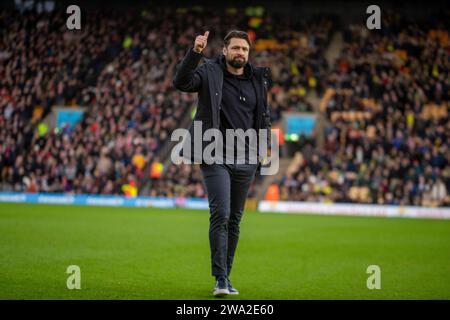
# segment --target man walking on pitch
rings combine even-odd
[[[194,121],[201,121],[205,129],[216,128],[225,138],[227,129],[242,129],[243,131],[265,129],[269,130],[268,138],[270,139],[270,116],[267,104],[267,91],[270,80],[270,69],[266,67],[255,67],[249,61],[251,42],[246,32],[233,30],[227,34],[223,42],[222,54],[212,59],[205,59],[205,63],[198,65],[203,56],[202,52],[206,48],[209,31],[196,37],[193,47],[189,50],[180,64],[174,78],[173,83],[178,90],[185,92],[198,92],[198,106]],[[246,147],[244,153],[224,141],[224,152],[227,156],[223,162],[208,164],[199,159],[193,151],[188,157],[195,163],[199,163],[208,197],[210,213],[209,239],[210,243],[212,275],[216,277],[216,284],[212,294],[219,296],[239,293],[232,285],[229,278],[239,237],[239,228],[247,195],[252,181],[260,166],[260,162],[250,161],[251,143],[244,142]],[[230,147],[233,157],[231,162],[228,156]],[[239,157],[244,163],[236,162]],[[193,132],[193,124],[188,131]],[[202,141],[202,149],[206,148]]]

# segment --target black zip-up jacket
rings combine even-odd
[[[223,74],[223,70],[221,66],[221,61],[225,58],[222,54],[217,57],[210,59],[205,58],[202,53],[196,53],[191,47],[178,66],[173,80],[173,84],[175,88],[183,92],[198,92],[198,104],[196,114],[193,121],[190,126],[189,130],[191,138],[191,154],[186,156],[195,163],[201,163],[200,154],[195,152],[193,143],[194,133],[194,121],[198,120],[202,121],[202,128],[203,132],[211,127],[220,130],[220,108],[222,96]],[[270,67],[255,67],[249,61],[244,68],[250,68],[251,78],[256,92],[257,104],[255,123],[256,133],[261,128],[269,129],[268,140],[268,148],[270,148],[270,131],[271,127],[270,112],[267,100],[267,93],[271,83]],[[204,147],[212,142],[204,141],[202,145],[201,152],[203,152]],[[203,57],[206,62],[199,66],[198,65]]]

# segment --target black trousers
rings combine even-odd
[[[210,221],[209,236],[211,255],[212,276],[229,276],[231,271],[233,261],[239,237],[240,229],[240,223],[243,213],[246,198],[257,168],[257,164],[201,164],[200,167],[207,193],[210,211]]]

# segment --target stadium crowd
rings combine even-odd
[[[149,170],[170,134],[191,109],[195,99],[194,95],[181,94],[172,87],[171,80],[176,63],[182,59],[199,30],[211,26],[210,43],[204,56],[212,56],[220,53],[222,36],[231,28],[249,29],[253,38],[270,39],[261,43],[255,59],[273,65],[274,83],[272,94],[275,120],[280,117],[281,111],[290,109],[311,110],[304,98],[307,89],[318,86],[311,78],[323,78],[322,55],[331,25],[330,21],[323,19],[316,24],[299,24],[280,16],[268,14],[260,7],[252,12],[230,8],[225,13],[209,8],[177,9],[175,13],[169,8],[160,7],[146,10],[87,12],[82,29],[78,31],[66,30],[65,15],[55,12],[16,11],[4,10],[0,14],[1,33],[0,72],[1,76],[0,111],[1,168],[0,177],[3,190],[77,193],[122,194],[123,185],[131,181],[141,190],[147,185],[147,194],[172,196],[177,195],[204,196],[197,168],[168,166],[160,176],[149,179]],[[39,123],[50,113],[53,106],[80,106],[86,108],[83,120],[73,128],[67,127],[60,130],[38,130]],[[302,43],[293,43],[283,49],[287,54],[272,55],[279,47],[299,37]]]
[[[128,12],[124,15],[118,12],[88,12],[85,27],[80,34],[62,29],[62,15],[45,13],[39,15],[29,11],[10,25],[10,15],[2,12],[2,42],[8,45],[2,50],[3,74],[1,109],[2,113],[0,135],[2,141],[1,166],[1,179],[11,190],[111,194],[122,194],[123,184],[132,181],[140,186],[147,181],[144,176],[144,165],[152,161],[164,142],[193,102],[193,97],[180,94],[171,88],[170,71],[186,48],[181,42],[177,56],[176,48],[172,44],[172,38],[187,29],[187,24],[176,26],[169,18],[171,11],[162,9],[149,12]],[[53,105],[86,106],[86,111],[82,121],[71,130],[65,128],[40,134],[32,115],[45,116]],[[36,26],[43,26],[44,30],[35,30]],[[161,31],[168,37],[159,37]],[[23,142],[25,134],[28,142]],[[142,19],[135,18],[142,14]]]
[[[325,129],[325,142],[323,148],[313,148],[307,142],[280,182],[280,199],[333,202],[356,202],[401,205],[450,206],[450,124],[448,111],[450,106],[450,63],[449,16],[435,16],[427,21],[415,22],[405,20],[397,15],[386,15],[383,21],[383,30],[369,35],[365,26],[352,25],[345,31],[345,44],[340,57],[331,70],[327,80],[328,94],[324,94],[323,109],[329,124]]]
[[[35,12],[30,11],[21,13],[3,10],[0,14],[0,107],[1,113],[0,117],[1,165],[1,181],[13,184],[18,183],[22,184],[22,178],[26,176],[28,151],[34,134],[36,119],[47,114],[52,106],[60,104],[68,105],[81,96],[82,88],[88,85],[106,57],[101,55],[108,43],[103,41],[97,46],[92,45],[94,40],[102,38],[102,30],[97,31],[90,27],[76,38],[63,30],[65,26],[64,16],[55,16],[50,19],[44,19]],[[79,47],[78,39],[89,45]]]

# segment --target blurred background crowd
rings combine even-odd
[[[251,57],[253,64],[270,66],[273,80],[268,97],[274,125],[281,128],[284,114],[295,112],[316,114],[320,121],[312,136],[301,136],[279,173],[267,187],[266,177],[257,177],[249,195],[255,197],[259,188],[269,188],[260,193],[267,199],[331,202],[347,202],[431,206],[450,206],[450,15],[446,12],[413,19],[394,13],[382,14],[382,30],[368,30],[364,21],[348,23],[331,14],[312,15],[305,19],[298,15],[271,11],[263,6],[243,7],[150,7],[146,9],[129,7],[126,11],[108,9],[83,11],[82,30],[67,30],[65,10],[23,10],[0,8],[0,190],[7,191],[142,195],[176,197],[206,197],[198,166],[170,164],[170,134],[177,128],[187,126],[195,113],[196,95],[178,92],[171,83],[174,71],[197,35],[209,30],[210,34],[204,56],[211,57],[220,54],[224,35],[231,29],[247,30],[253,42]],[[72,127],[52,127],[49,120],[56,105],[84,109],[82,120]],[[336,53],[334,60],[327,57],[333,49]]]
[[[450,123],[449,119],[450,101],[450,16],[445,14],[432,16],[420,21],[408,20],[398,14],[383,15],[382,30],[369,33],[365,25],[349,25],[344,31],[344,45],[340,55],[326,76],[327,93],[322,101],[321,111],[326,117],[328,124],[325,128],[325,142],[322,148],[312,148],[310,144],[297,155],[297,159],[280,182],[281,199],[312,201],[354,202],[402,205],[449,205],[450,175]]]

